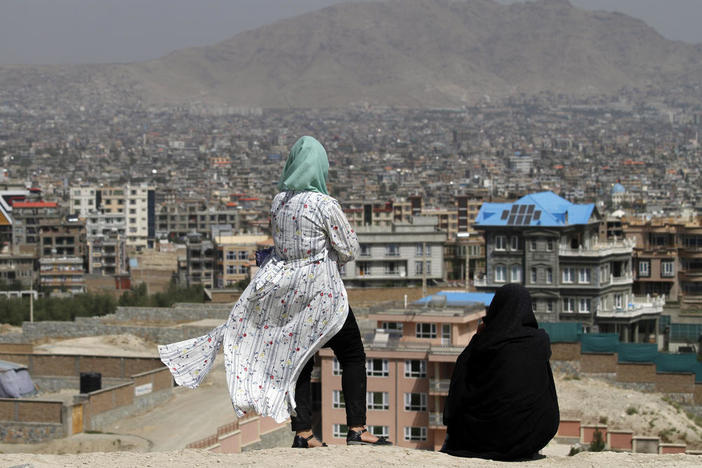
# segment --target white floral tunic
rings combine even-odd
[[[210,369],[220,346],[224,346],[225,369],[231,398],[236,414],[241,417],[249,411],[272,417],[278,422],[286,420],[295,410],[294,388],[303,366],[320,348],[340,330],[348,314],[348,299],[338,268],[355,257],[359,248],[357,238],[336,199],[316,192],[281,192],[273,199],[271,215],[275,251],[262,266],[233,308],[227,321],[204,336],[158,347],[161,359],[170,370],[179,385],[194,388],[198,386]]]

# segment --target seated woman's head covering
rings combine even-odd
[[[448,437],[443,451],[453,455],[508,460],[528,458],[546,445],[556,432],[560,420],[556,392],[549,362],[550,354],[550,342],[547,334],[539,328],[533,312],[530,293],[520,284],[508,284],[497,291],[484,318],[485,328],[474,336],[459,357],[455,366],[445,407],[444,416]]]
[[[289,154],[278,185],[279,190],[284,191],[310,191],[317,192],[328,195],[326,183],[328,175],[329,164],[326,151],[319,141],[312,137],[308,136],[303,136],[294,144]]]

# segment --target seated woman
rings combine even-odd
[[[559,411],[557,397],[549,359],[551,354],[549,337],[538,325],[532,310],[532,302],[528,291],[520,284],[508,284],[497,291],[479,330],[459,357],[452,377],[444,414],[444,423],[447,427],[447,436],[442,451],[457,456],[486,458],[498,460],[517,460],[533,458],[555,435],[559,424]]]

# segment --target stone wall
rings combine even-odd
[[[39,443],[54,439],[61,438],[66,436],[63,424],[47,423],[37,423],[9,422],[3,421],[0,425],[0,443]]]
[[[666,393],[688,394],[693,395],[695,392],[695,374],[691,373],[659,373],[656,374],[656,391]]]
[[[62,355],[52,355],[16,353],[0,353],[0,359],[26,365],[31,376],[44,377],[52,376],[76,378],[82,372],[100,372],[103,377],[110,378],[128,379],[135,374],[164,367],[159,358],[139,358],[104,356]]]
[[[580,353],[581,345],[578,341],[574,343],[551,343],[551,351],[552,353],[551,360],[558,361],[575,361],[580,360],[581,356],[581,351]]]

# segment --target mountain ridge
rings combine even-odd
[[[179,50],[155,60],[130,64],[90,65],[85,68],[105,82],[126,87],[146,102],[169,104],[201,103],[270,108],[283,107],[337,107],[360,103],[407,107],[458,106],[475,101],[485,95],[503,96],[547,91],[572,95],[614,94],[623,87],[665,86],[672,81],[701,79],[702,46],[667,40],[643,22],[619,13],[579,10],[565,0],[543,0],[505,5],[489,0],[388,0],[376,2],[342,3],[240,33],[217,44]]]

